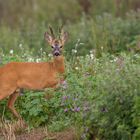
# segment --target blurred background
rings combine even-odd
[[[48,49],[44,40],[44,33],[47,29],[48,25],[52,25],[57,33],[58,26],[63,25],[70,35],[68,43],[66,48],[67,54],[71,53],[71,49],[78,49],[78,54],[83,55],[87,53],[91,50],[94,50],[99,57],[102,52],[117,53],[124,51],[139,51],[140,47],[139,41],[140,39],[140,1],[138,0],[74,0],[36,0],[0,0],[0,48],[2,53],[9,53],[9,50],[14,50],[14,52],[21,53],[20,47],[27,49],[32,50],[33,54],[38,54],[40,48],[48,52]]]

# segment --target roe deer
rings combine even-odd
[[[34,62],[11,62],[1,67],[0,68],[0,100],[1,100],[9,96],[10,96],[8,102],[8,107],[14,115],[16,117],[21,120],[22,120],[21,116],[18,114],[14,107],[14,104],[16,100],[19,95],[21,89],[41,90],[47,88],[54,88],[60,81],[58,74],[64,73],[65,69],[64,62],[64,58],[62,54],[62,49],[64,45],[64,44],[68,37],[68,33],[63,31],[63,29],[60,29],[60,34],[59,38],[55,38],[53,31],[51,27],[49,27],[50,29],[50,34],[46,31],[44,35],[45,39],[53,49],[52,53],[53,55],[53,60],[49,62],[42,62],[38,63]]]

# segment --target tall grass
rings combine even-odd
[[[66,29],[69,33],[69,38],[68,42],[65,47],[67,54],[71,54],[71,50],[76,48],[78,51],[78,55],[82,55],[87,53],[91,50],[95,51],[96,54],[100,56],[103,52],[115,53],[116,54],[123,51],[132,52],[139,52],[140,48],[139,46],[140,34],[140,23],[139,25],[140,19],[140,13],[139,11],[137,12],[132,12],[126,15],[125,19],[120,18],[116,18],[108,14],[105,14],[101,16],[95,16],[97,17],[92,19],[88,20],[84,14],[80,21],[74,24],[67,24],[65,27],[65,31]],[[1,32],[0,37],[0,43],[1,53],[3,50],[4,54],[8,54],[11,49],[16,53],[20,54],[22,52],[21,49],[24,50],[31,50],[32,54],[40,55],[40,49],[49,53],[50,49],[50,47],[46,43],[44,39],[44,32],[48,30],[48,24],[43,23],[41,24],[33,24],[32,26],[24,25],[19,28],[15,29],[12,29],[4,25],[0,27]],[[58,27],[54,26],[56,33],[58,32]]]
[[[63,23],[72,22],[76,22],[79,20],[83,13],[84,13],[88,16],[92,16],[93,17],[96,15],[100,15],[103,13],[111,13],[111,14],[116,16],[125,17],[125,14],[131,10],[137,11],[138,8],[140,8],[140,4],[139,0],[113,0],[115,1],[109,0],[101,0],[103,1],[95,0],[66,0],[68,1],[63,0],[59,0],[59,2],[56,1],[58,0],[40,0],[42,1],[32,0],[28,1],[28,0],[21,1],[15,0],[7,0],[3,1],[0,1],[0,23],[3,23],[8,25],[11,27],[17,27],[21,26],[24,21],[32,23],[31,24],[31,25],[35,23],[41,23],[42,21],[49,22],[54,24],[58,23],[62,21]]]

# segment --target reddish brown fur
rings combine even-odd
[[[21,88],[29,89],[38,90],[50,87],[54,87],[58,82],[58,79],[57,74],[65,72],[64,71],[64,57],[62,56],[58,56],[60,57],[56,57],[53,62],[43,62],[39,63],[21,62],[12,62],[0,68],[0,90],[1,88],[0,95],[0,100],[12,94],[16,89]]]

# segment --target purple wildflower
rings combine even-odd
[[[77,107],[76,111],[79,112],[80,111],[80,107]]]
[[[68,112],[68,109],[66,108],[65,107],[64,112]]]
[[[74,112],[79,112],[80,111],[80,107],[75,107],[71,110]]]
[[[67,89],[68,87],[68,85],[66,81],[65,80],[61,82],[61,86],[63,89]]]
[[[63,96],[62,99],[65,100],[69,97],[67,96]]]

